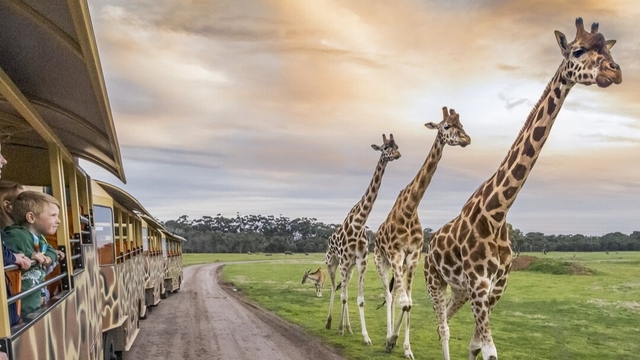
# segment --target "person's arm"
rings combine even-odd
[[[3,258],[4,266],[12,265],[16,262],[16,258],[13,252],[4,245],[4,241],[2,242],[2,246]]]
[[[28,258],[22,254],[18,253],[14,253],[16,259],[15,264],[22,270],[26,270],[30,268],[31,264],[31,259]]]
[[[45,258],[45,265],[48,266],[52,265],[57,259],[57,255],[55,249],[50,245],[49,245],[44,237],[40,237],[41,246],[44,246],[41,244],[47,244],[44,256],[48,257],[48,259]]]

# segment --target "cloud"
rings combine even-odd
[[[423,128],[424,121],[440,121],[442,105],[456,109],[473,142],[468,148],[447,149],[419,210],[423,225],[434,229],[456,215],[471,193],[496,170],[562,59],[553,31],[558,29],[573,39],[575,16],[582,16],[587,24],[599,20],[602,34],[619,41],[611,52],[623,70],[623,84],[605,89],[575,86],[566,101],[537,164],[508,217],[515,227],[530,231],[597,234],[616,226],[627,233],[636,223],[631,214],[640,200],[637,171],[640,107],[637,103],[640,61],[636,57],[639,11],[632,0],[565,2],[547,0],[491,1],[397,1],[392,6],[382,1],[239,1],[99,0],[89,4],[129,184],[122,185],[163,221],[186,214],[193,218],[220,213],[231,216],[237,212],[316,217],[321,221],[339,223],[365,191],[379,155],[369,145],[381,142],[381,134],[393,133],[404,156],[389,165],[369,225],[373,229],[385,218],[399,191],[412,179],[426,156],[436,134]],[[600,208],[609,209],[613,198],[620,207],[598,217]]]

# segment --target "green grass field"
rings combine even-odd
[[[501,359],[640,359],[640,252],[622,252],[617,253],[569,253],[529,254],[540,258],[577,263],[593,271],[593,275],[553,275],[545,272],[548,266],[553,273],[553,265],[546,264],[536,271],[512,271],[506,293],[494,309],[491,319],[493,337]],[[278,260],[273,262],[245,264],[227,264],[223,275],[251,299],[284,318],[300,325],[329,344],[339,349],[348,359],[403,359],[402,343],[405,335],[401,332],[397,346],[391,354],[385,352],[386,317],[384,308],[375,310],[382,302],[382,285],[376,273],[373,258],[370,258],[365,283],[365,305],[367,330],[374,344],[370,347],[362,344],[361,329],[356,302],[357,281],[352,279],[349,289],[349,306],[351,322],[354,334],[341,336],[337,334],[340,306],[338,293],[333,310],[333,329],[326,330],[325,325],[329,304],[329,287],[326,283],[322,298],[316,298],[313,285],[300,283],[304,270],[324,267],[324,254],[284,256],[201,254],[184,256],[185,264],[219,261],[258,260]],[[437,331],[437,322],[427,294],[420,264],[413,286],[413,307],[411,313],[411,344],[415,359],[442,359],[442,353]],[[451,358],[456,359],[468,358],[468,345],[475,325],[468,303],[450,322],[451,339],[450,344]]]

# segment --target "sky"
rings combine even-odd
[[[559,1],[555,0],[472,1],[278,0],[177,1],[165,0],[89,0],[90,11],[127,179],[126,185],[93,164],[81,163],[91,176],[123,188],[142,203],[152,215],[165,222],[186,215],[191,219],[220,214],[227,217],[255,214],[314,218],[328,224],[340,224],[368,187],[380,154],[369,145],[382,143],[382,134],[393,134],[403,157],[387,165],[380,192],[366,225],[374,231],[387,216],[399,192],[413,179],[426,157],[437,134],[422,125],[429,121],[441,121],[443,105],[456,110],[472,143],[466,147],[447,147],[418,210],[422,226],[436,230],[456,216],[470,195],[498,169],[528,115],[563,60],[553,30],[562,31],[570,41],[575,37],[575,17],[583,17],[587,29],[597,21],[605,38],[618,40],[610,52],[622,69],[623,83],[605,88],[576,85],[569,94],[534,169],[507,216],[507,221],[525,233],[602,235],[618,231],[628,234],[640,229],[640,57],[640,7],[636,0]]]

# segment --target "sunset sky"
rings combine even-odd
[[[382,134],[393,133],[403,157],[389,164],[367,226],[375,231],[390,209],[399,191],[407,185],[424,161],[436,134],[422,125],[428,121],[441,121],[443,105],[455,109],[473,142],[467,148],[447,147],[431,184],[420,206],[421,225],[435,230],[454,217],[475,189],[495,172],[562,59],[553,31],[560,30],[572,41],[575,36],[575,17],[583,17],[587,28],[597,21],[605,38],[618,40],[610,53],[623,71],[623,83],[605,89],[576,85],[567,98],[538,162],[508,215],[507,222],[526,233],[602,235],[616,230],[628,234],[640,227],[640,7],[636,0],[559,1],[545,0],[489,1],[368,1],[295,0],[250,1],[89,0],[91,15],[128,181],[125,185],[92,164],[82,163],[91,176],[124,188],[163,222],[186,214],[192,219],[219,213],[227,217],[254,214],[315,218],[326,223],[340,223],[367,188],[380,154],[369,145],[382,143]]]

